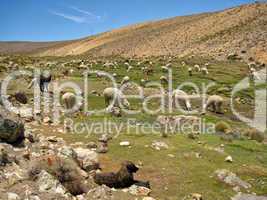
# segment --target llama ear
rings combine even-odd
[[[128,163],[127,165],[127,169],[131,172],[135,173],[136,172],[140,169],[137,167],[132,163]]]

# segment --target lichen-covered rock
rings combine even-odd
[[[39,173],[37,182],[39,186],[39,191],[42,192],[47,192],[59,194],[63,195],[67,194],[67,190],[61,185],[59,181],[54,178],[53,176],[46,172],[47,171],[42,170],[40,174]]]
[[[0,112],[0,141],[13,144],[16,143],[20,143],[23,141],[24,137],[24,125],[17,117],[13,116],[3,109],[1,107]]]
[[[251,188],[251,185],[248,183],[242,180],[235,174],[230,171],[225,169],[221,169],[216,171],[215,174],[218,180],[223,182],[224,183],[233,187],[237,187],[245,189],[247,189]]]
[[[248,194],[239,194],[234,197],[230,199],[233,200],[267,200],[267,199],[266,195],[265,197],[263,196],[259,196]]]
[[[96,152],[88,149],[81,148],[77,148],[75,149],[74,149],[77,155],[77,158],[80,164],[81,168],[88,172],[92,170],[98,169],[99,167],[99,165],[98,156]]]

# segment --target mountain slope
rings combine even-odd
[[[256,3],[233,8],[218,12],[179,17],[153,22],[144,23],[126,27],[90,37],[65,43],[61,43],[42,48],[34,55],[43,56],[60,56],[86,54],[90,55],[99,56],[121,55],[122,56],[143,56],[176,55],[182,56],[193,54],[220,57],[224,57],[228,54],[234,52],[239,52],[243,50],[247,51],[247,55],[259,56],[267,61],[267,41],[267,3]]]

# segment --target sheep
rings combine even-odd
[[[194,75],[192,73],[192,68],[190,66],[188,69],[189,76],[190,76]]]
[[[163,76],[162,77],[161,75],[160,80],[162,84],[167,84],[168,82],[168,81],[167,77]]]
[[[74,93],[70,92],[66,92],[66,93],[62,95],[62,99],[63,105],[65,108],[65,109],[69,110],[73,108],[75,106],[76,102],[77,101],[79,108],[81,107],[82,103],[82,97],[81,95],[77,95],[77,97]]]
[[[129,108],[130,104],[126,98],[124,98],[124,96],[122,92],[117,88],[106,88],[103,93],[103,94],[105,101],[106,106],[119,107],[122,105],[126,107],[127,108]],[[109,105],[112,103],[113,103],[113,105]]]
[[[185,107],[188,111],[192,110],[191,103],[190,104],[190,99],[187,93],[179,89],[177,89],[173,91],[173,96],[175,99],[175,104],[177,100],[181,101],[184,105]]]
[[[129,76],[126,76],[122,79],[121,84],[122,85],[123,85],[129,82],[130,80]]]
[[[198,72],[200,72],[200,66],[198,65],[194,65],[194,69]]]
[[[208,70],[206,66],[205,66],[201,68],[201,71],[203,75],[208,75],[209,74]]]
[[[222,107],[224,100],[221,96],[217,95],[213,95],[209,97],[206,104],[204,106],[204,110],[208,109],[206,108],[212,107],[212,111],[219,114],[222,114]]]

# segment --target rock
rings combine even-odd
[[[117,117],[121,117],[122,115],[121,109],[117,107],[114,107],[112,108],[110,113],[114,116]]]
[[[192,193],[194,194],[191,194],[192,198],[192,200],[202,200],[203,199],[201,194],[196,193]]]
[[[19,110],[19,116],[27,121],[33,121],[34,116],[33,115],[32,109],[28,107],[24,106],[25,107],[21,107]]]
[[[106,143],[110,140],[113,139],[109,136],[107,135],[109,134],[103,134],[98,140],[99,142],[103,142]]]
[[[96,152],[88,149],[81,148],[77,148],[73,150],[76,152],[78,161],[79,161],[81,168],[88,172],[92,170],[94,170],[99,168],[98,156]]]
[[[9,163],[11,162],[9,157],[8,154],[8,153],[3,145],[0,145],[0,166],[4,166]]]
[[[151,146],[153,149],[158,150],[164,149],[168,149],[169,147],[166,143],[159,141],[154,141]]]
[[[129,189],[129,193],[136,196],[148,196],[151,192],[152,191],[148,188],[140,186],[134,185],[132,185]]]
[[[64,146],[58,149],[58,154],[60,157],[67,158],[71,158],[75,160],[77,160],[77,156],[78,158],[77,154],[73,148],[68,146]]]
[[[49,118],[48,116],[44,118],[43,121],[44,123],[49,124],[47,123],[52,123],[52,119],[51,121],[50,116]]]
[[[14,117],[14,119],[12,116],[12,118],[7,115],[6,116],[8,117],[3,116],[2,113],[1,111],[0,120],[0,139],[1,141],[13,144],[16,143],[21,143],[24,139],[24,124],[18,119]]]
[[[87,193],[86,198],[87,199],[96,200],[94,199],[103,200],[110,200],[112,196],[112,192],[110,188],[104,185],[102,186],[100,186],[91,190]]]
[[[121,141],[119,145],[122,146],[127,146],[125,147],[130,146],[130,142],[128,141],[123,141],[122,143]]]
[[[47,171],[42,170],[38,176],[38,178],[37,182],[39,187],[39,191],[42,192],[56,193],[62,195],[63,195],[67,194],[67,190],[61,185],[59,181],[54,178],[53,176],[46,172]]]
[[[231,200],[267,200],[267,197],[265,196],[266,197],[262,196],[257,196],[249,194],[240,194],[236,195],[237,196],[231,198]]]
[[[233,162],[233,158],[231,156],[227,156],[225,159],[225,163],[226,162],[232,163]]]
[[[28,100],[28,99],[25,93],[21,92],[16,92],[14,96],[16,100],[20,103],[25,104],[27,104]]]
[[[38,140],[36,136],[33,132],[34,131],[28,130],[30,129],[25,129],[24,135],[27,140],[32,143],[36,142]]]
[[[88,142],[90,143],[86,144],[86,147],[89,149],[96,149],[97,148],[97,144],[94,142]]]
[[[156,200],[152,197],[145,197],[141,200]]]
[[[251,188],[251,185],[248,183],[242,180],[235,174],[225,169],[221,169],[216,171],[215,174],[216,175],[218,180],[224,183],[233,187],[237,187],[247,189]]]
[[[7,200],[20,200],[21,198],[15,193],[7,193]]]
[[[101,142],[97,150],[98,153],[107,153],[108,151],[108,144],[103,142]]]

